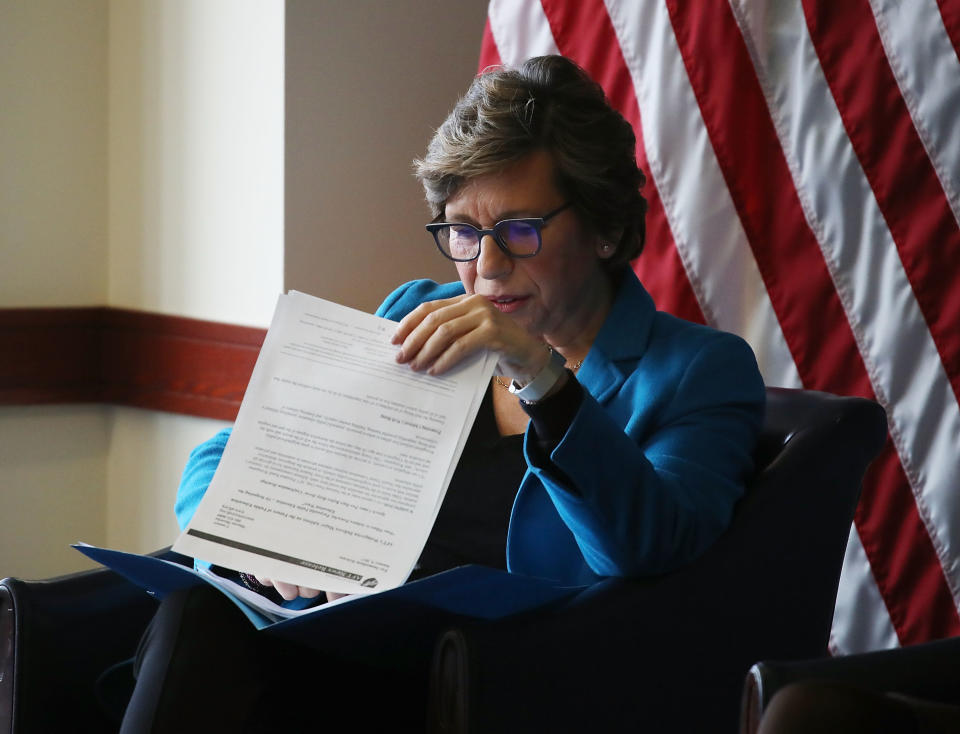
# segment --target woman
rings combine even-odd
[[[628,264],[643,249],[645,201],[638,191],[644,179],[635,162],[635,139],[629,124],[609,106],[600,87],[573,63],[561,57],[540,57],[514,70],[496,69],[480,75],[437,132],[416,168],[435,219],[427,228],[441,253],[455,262],[460,282],[440,285],[428,280],[408,283],[389,296],[377,313],[399,322],[393,340],[398,347],[397,360],[416,370],[438,375],[479,349],[494,350],[499,365],[416,572],[420,576],[471,561],[573,584],[590,583],[606,576],[636,576],[676,569],[702,553],[725,528],[752,467],[751,454],[763,415],[764,389],[752,352],[740,338],[658,313]],[[228,437],[226,431],[192,453],[176,503],[181,527],[188,522],[213,474]],[[273,579],[246,579],[253,587],[272,587],[285,599],[300,603],[320,593]],[[162,690],[172,656],[151,653],[149,645],[140,668]],[[178,629],[185,602],[166,603]]]

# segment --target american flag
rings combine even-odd
[[[560,53],[579,63],[603,86],[612,103],[636,128],[638,162],[648,175],[648,244],[634,268],[661,309],[743,335],[754,348],[767,384],[874,398],[885,407],[891,429],[885,448],[868,473],[847,548],[830,644],[837,654],[892,647],[960,634],[960,101],[960,0],[491,0],[479,66],[518,63],[531,56]]]

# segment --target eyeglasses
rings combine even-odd
[[[489,229],[481,229],[467,223],[432,223],[426,225],[426,230],[431,232],[441,253],[449,259],[459,262],[467,262],[477,259],[480,254],[480,243],[484,236],[491,235],[498,246],[504,253],[513,258],[528,258],[539,254],[542,243],[541,231],[548,221],[564,210],[572,206],[574,202],[569,202],[541,217],[501,220]]]

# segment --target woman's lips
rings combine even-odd
[[[503,313],[511,313],[522,307],[527,302],[528,297],[507,296],[493,297],[487,297],[495,307]]]

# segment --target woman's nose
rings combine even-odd
[[[504,276],[512,270],[513,264],[512,258],[503,251],[493,237],[488,234],[483,237],[480,242],[480,253],[477,260],[477,274],[484,279],[494,279]]]

